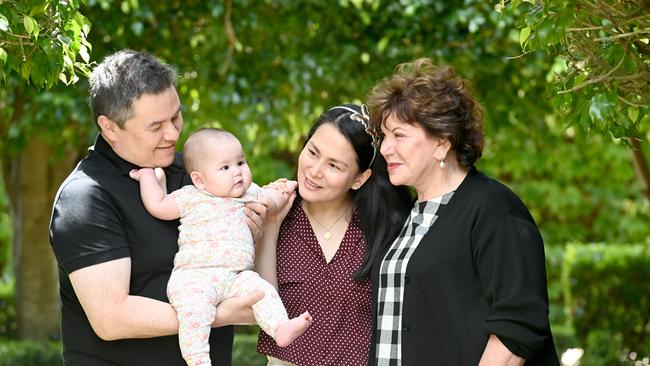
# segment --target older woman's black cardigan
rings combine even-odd
[[[559,365],[548,321],[548,301],[543,242],[535,222],[522,202],[509,188],[472,168],[447,205],[441,205],[437,220],[424,237],[410,259],[406,272],[402,319],[402,366],[419,365],[477,365],[483,352],[490,334],[496,335],[511,352],[526,359],[526,365]],[[383,259],[383,254],[373,266],[373,322],[376,322],[379,262]],[[369,364],[374,366],[375,346],[373,341]],[[376,324],[373,324],[373,340],[376,336]]]

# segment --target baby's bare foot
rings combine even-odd
[[[311,324],[313,320],[311,316],[307,311],[299,316],[282,323],[278,324],[274,337],[277,345],[281,347],[285,347],[292,343],[297,338],[304,333]]]

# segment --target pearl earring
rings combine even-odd
[[[445,162],[444,159],[442,160],[440,160],[439,165],[439,166],[442,170],[445,166]]]

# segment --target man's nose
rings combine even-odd
[[[179,128],[175,125],[173,123],[169,122],[170,123],[165,123],[164,126],[163,136],[166,141],[174,141],[174,142],[178,140],[180,136],[180,128]]]

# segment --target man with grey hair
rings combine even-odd
[[[192,183],[183,168],[182,159],[176,151],[176,145],[183,126],[180,101],[175,87],[176,75],[174,70],[147,53],[124,50],[107,57],[94,69],[91,80],[90,98],[93,117],[100,131],[94,145],[61,186],[56,196],[50,226],[50,241],[58,262],[62,308],[62,328],[63,356],[65,365],[184,365],[178,342],[178,323],[176,313],[168,302],[166,289],[177,250],[178,221],[160,221],[148,214],[141,202],[138,183],[129,177],[129,170],[145,167],[163,168],[168,192]],[[233,328],[230,324],[254,322],[251,306],[263,296],[258,293],[247,297],[228,300],[219,305],[210,338],[211,357],[214,365],[230,365],[233,336]],[[258,236],[266,206],[253,203],[248,206],[248,222],[254,235]]]

